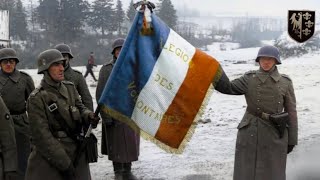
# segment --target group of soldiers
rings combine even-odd
[[[33,80],[29,75],[17,69],[16,65],[20,61],[14,49],[4,48],[0,50],[0,62],[1,66],[0,79],[0,179],[10,180],[17,179],[35,180],[39,179],[56,180],[91,180],[89,162],[95,162],[95,156],[87,152],[96,152],[87,146],[84,151],[81,142],[90,125],[96,127],[100,118],[93,112],[93,102],[85,80],[81,73],[72,69],[70,62],[73,57],[69,46],[65,44],[59,44],[53,49],[49,49],[40,53],[37,59],[38,73],[44,75],[39,87],[35,88]],[[286,180],[286,173],[285,175],[287,154],[291,152],[297,144],[298,134],[298,121],[296,107],[296,100],[292,80],[286,75],[279,73],[277,66],[281,64],[279,49],[273,46],[263,46],[259,51],[255,60],[259,65],[259,69],[247,72],[240,77],[230,81],[226,73],[222,69],[220,81],[212,83],[216,90],[224,94],[237,95],[244,95],[247,103],[247,109],[238,127],[238,132],[236,144],[234,171],[234,180]],[[139,134],[135,132],[126,125],[102,112],[100,112],[102,120],[101,154],[107,154],[113,165],[116,180],[138,179],[131,172],[132,162],[138,160],[140,139]],[[100,69],[95,99],[99,100],[113,67],[119,55],[125,39],[116,39],[113,44],[112,53],[113,59]]]
[[[81,148],[81,144],[90,125],[95,128],[101,118],[93,113],[93,101],[84,77],[81,72],[74,70],[69,63],[74,57],[69,46],[65,44],[58,44],[53,48],[41,52],[37,58],[38,74],[44,74],[40,84],[36,89],[31,76],[15,67],[20,61],[15,50],[11,48],[0,49],[0,61],[1,65],[0,76],[0,172],[0,179],[11,180],[18,179],[35,180],[39,179],[56,180],[90,180],[91,176],[89,167],[90,159],[88,153],[88,147]],[[102,154],[107,154],[114,167],[115,179],[136,179],[131,170],[131,162],[138,160],[140,136],[124,124],[117,121],[101,111],[102,120]],[[113,57],[112,61],[104,65],[100,70],[97,91],[97,100],[99,100],[104,86],[107,81],[124,42],[124,39],[116,39],[113,44],[112,53]]]

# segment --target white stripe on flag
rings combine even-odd
[[[148,81],[144,87],[141,91],[136,102],[134,110],[130,119],[134,120],[139,127],[149,134],[154,136],[159,128],[162,117],[175,97],[180,87],[184,80],[187,73],[189,67],[189,63],[194,55],[195,49],[192,45],[182,38],[175,32],[172,30],[170,30],[169,36],[155,65],[150,77]]]

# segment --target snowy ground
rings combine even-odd
[[[244,96],[229,96],[214,92],[210,101],[203,119],[212,121],[206,124],[202,123],[198,125],[192,138],[188,144],[183,154],[179,155],[170,154],[157,147],[152,143],[141,139],[140,154],[139,161],[133,163],[133,173],[143,180],[159,179],[172,180],[232,180],[235,141],[237,130],[236,128],[241,119],[246,107]],[[310,179],[320,179],[320,174],[315,167],[319,167],[320,157],[317,153],[319,152],[320,136],[320,121],[317,120],[320,116],[320,96],[316,96],[320,89],[320,53],[314,53],[298,58],[293,58],[285,60],[279,67],[280,72],[288,75],[292,78],[294,85],[296,94],[299,123],[299,144],[288,157],[287,180],[307,180],[308,178],[303,175],[308,175]],[[224,69],[231,79],[238,77],[247,71],[259,68],[252,62],[256,55],[258,48],[251,48],[249,49],[244,49],[221,51],[210,51],[208,53],[220,61]],[[98,180],[113,179],[113,172],[112,165],[107,156],[101,155],[97,163],[91,164],[91,169],[93,180]],[[95,89],[93,81],[89,74],[87,81],[93,97],[95,97]],[[35,70],[25,70],[33,76],[36,84],[39,84],[41,76],[37,75]],[[101,139],[101,128],[99,125],[95,133]],[[86,67],[76,67],[84,74]],[[95,69],[96,76],[98,76],[99,67]]]

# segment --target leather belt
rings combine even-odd
[[[63,138],[68,137],[67,133],[64,131],[57,131],[52,133],[54,137],[59,138]]]
[[[247,108],[247,112],[255,116],[264,120],[269,120],[270,114],[263,112],[250,112]]]
[[[10,115],[20,115],[25,113],[26,111],[27,110],[20,111],[16,111],[10,110]]]

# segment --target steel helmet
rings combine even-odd
[[[121,38],[119,38],[115,40],[112,45],[112,50],[111,54],[114,54],[115,49],[119,47],[122,47],[124,43],[125,39]]]
[[[59,44],[54,47],[54,48],[58,50],[63,54],[67,54],[71,57],[69,58],[73,58],[74,57],[71,51],[71,48],[66,44]]]
[[[280,56],[280,52],[279,52],[278,48],[277,48],[273,46],[267,45],[268,46],[264,46],[259,49],[257,57],[255,61],[258,62],[260,57],[271,57],[276,59],[276,64],[281,64]]]
[[[17,54],[15,50],[11,48],[3,48],[1,49],[0,50],[0,63],[2,60],[9,59],[15,59],[17,64],[19,61],[18,56],[17,58]]]
[[[37,59],[38,69],[38,74],[44,73],[42,72],[46,70],[53,64],[53,63],[61,61],[65,61],[65,59],[62,55],[61,52],[55,49],[49,49],[40,53]]]

